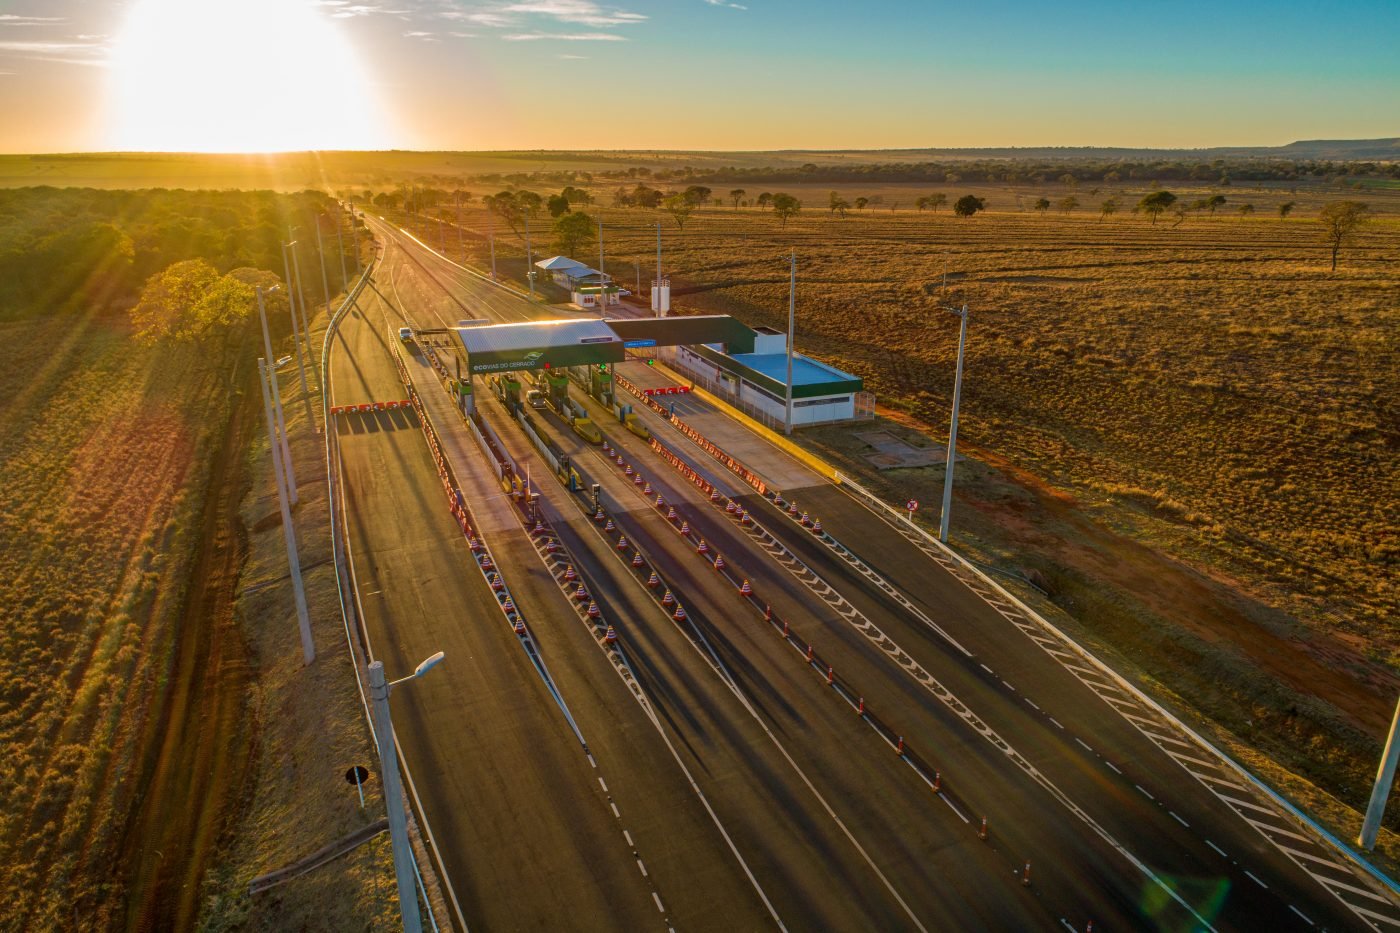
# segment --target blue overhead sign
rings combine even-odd
[[[628,348],[655,347],[657,343],[655,339],[637,339],[625,341],[624,346]]]

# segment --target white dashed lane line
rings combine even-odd
[[[1189,828],[1190,824],[1184,819],[1173,811],[1169,811],[1170,815],[1178,822],[1184,827]]]
[[[1208,839],[1206,839],[1206,844],[1215,851],[1222,857],[1228,859],[1228,855],[1218,846]]]

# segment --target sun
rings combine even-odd
[[[350,45],[312,0],[136,0],[115,42],[110,62],[110,139],[115,149],[130,151],[267,152],[324,149],[383,149],[384,127],[358,59]]]

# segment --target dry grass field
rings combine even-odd
[[[1400,514],[1394,465],[1400,441],[1400,192],[1341,192],[1332,187],[1195,189],[1168,185],[1184,202],[1223,192],[1228,202],[1219,212],[1149,220],[1127,212],[1147,187],[1072,188],[1040,185],[945,188],[950,202],[966,190],[988,199],[989,212],[967,219],[912,207],[925,190],[898,186],[840,192],[846,198],[880,195],[884,203],[840,218],[826,209],[828,187],[775,187],[802,197],[804,209],[784,227],[768,212],[711,205],[692,215],[681,232],[664,212],[591,206],[605,220],[607,268],[625,284],[646,287],[655,267],[655,223],[662,223],[665,268],[682,312],[733,313],[749,323],[786,328],[788,251],[798,259],[798,345],[802,350],[865,377],[898,432],[939,440],[946,432],[958,328],[940,306],[968,304],[972,313],[960,438],[974,458],[962,475],[954,541],[996,565],[1033,575],[1084,636],[1128,661],[1162,692],[1354,806],[1363,801],[1400,672]],[[803,431],[804,438],[848,469],[864,472],[892,497],[938,501],[942,466],[872,475],[848,429]],[[1369,201],[1377,215],[1331,273],[1316,217],[1322,203],[1345,197]],[[523,282],[523,251],[497,221],[497,256],[502,272]],[[1032,211],[1039,196],[1055,201],[1072,191],[1086,207],[1069,213]],[[484,242],[467,235],[460,251],[475,266],[489,265]],[[476,205],[463,211],[464,227],[484,233],[485,213]],[[1125,212],[1100,220],[1098,203],[1118,196]],[[547,234],[535,233],[535,258],[554,254]],[[437,244],[438,225],[419,222],[414,229]],[[1276,215],[1283,201],[1298,202],[1287,220]],[[596,243],[575,257],[596,265]],[[443,238],[451,254],[460,252],[450,227]]]
[[[123,925],[121,873],[112,871],[135,800],[131,778],[148,752],[147,731],[154,725],[200,525],[203,486],[229,414],[227,358],[189,348],[156,351],[131,341],[124,315],[5,322],[0,343],[0,600],[6,611],[0,634],[0,738],[5,749],[0,774],[9,804],[0,809],[0,915],[10,929],[84,929]]]

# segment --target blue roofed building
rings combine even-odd
[[[680,345],[675,348],[674,364],[710,391],[768,422],[781,424],[785,419],[787,370],[786,334],[772,329],[760,327],[755,330],[754,352],[727,353],[723,344]],[[793,425],[798,426],[869,417],[873,414],[873,397],[864,391],[862,378],[794,352],[792,373]]]

